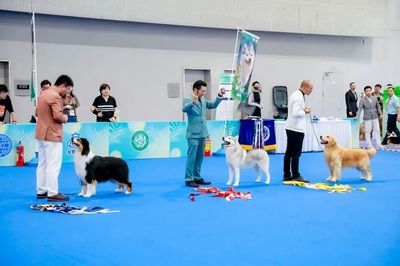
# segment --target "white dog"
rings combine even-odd
[[[250,76],[253,70],[254,65],[255,55],[254,46],[251,44],[244,44],[243,50],[242,53],[242,60],[241,64],[242,70],[242,79],[243,85],[247,84],[250,78]]]
[[[270,184],[269,161],[269,157],[267,152],[262,149],[258,149],[247,151],[242,148],[238,141],[238,136],[234,137],[230,136],[222,137],[225,147],[225,151],[229,174],[229,181],[225,184],[229,185],[238,186],[240,181],[240,168],[250,167],[254,166],[257,172],[256,182],[261,182],[261,171],[265,174],[266,178],[265,184]],[[235,183],[232,182],[235,177]]]

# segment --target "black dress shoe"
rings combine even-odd
[[[283,182],[288,181],[292,181],[293,179],[293,177],[289,176],[284,176],[283,181]]]
[[[310,181],[300,176],[295,178],[294,178],[290,181],[295,181],[307,183],[310,183]]]
[[[195,188],[200,186],[194,181],[186,181],[185,184],[186,186],[191,187],[195,187]]]
[[[48,197],[47,192],[44,193],[40,194],[38,194],[36,195],[36,199],[44,199]]]
[[[196,184],[201,185],[209,185],[212,183],[208,181],[207,181],[202,178],[201,179],[195,180],[194,181]]]

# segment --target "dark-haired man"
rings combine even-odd
[[[380,107],[377,98],[372,96],[372,86],[365,86],[364,89],[365,96],[360,99],[359,106],[360,113],[356,116],[359,118],[361,114],[361,111],[363,111],[363,118],[365,126],[365,136],[368,148],[372,148],[371,136],[375,141],[377,145],[376,149],[377,148],[382,148],[381,143],[381,139],[379,127],[379,123],[378,118],[382,115]]]
[[[38,143],[38,148],[39,160],[36,175],[36,190],[38,199],[46,198],[50,201],[66,201],[70,198],[61,194],[58,190],[58,178],[62,161],[62,135],[63,123],[67,122],[68,118],[63,111],[62,96],[65,96],[69,88],[73,87],[73,81],[68,75],[61,75],[56,81],[53,87],[43,91],[38,101],[35,114],[37,118],[35,137]]]
[[[356,117],[357,115],[358,108],[357,104],[358,98],[356,91],[356,86],[355,82],[351,82],[349,85],[349,89],[346,93],[345,95],[346,109],[346,114],[348,118]]]
[[[248,105],[253,106],[255,106],[255,109],[253,113],[251,114],[252,116],[261,117],[261,110],[263,107],[261,103],[261,85],[258,81],[254,81],[252,84],[252,90],[249,92],[248,97]]]
[[[5,120],[6,115],[6,111],[8,111],[10,115],[10,120],[12,123],[16,123],[15,115],[10,97],[8,96],[9,92],[9,91],[6,85],[4,84],[0,84],[0,124],[3,124]]]
[[[182,111],[186,113],[188,118],[187,135],[188,147],[185,171],[185,185],[191,187],[197,187],[200,185],[208,185],[212,182],[205,181],[201,176],[201,167],[204,156],[204,149],[205,139],[208,135],[206,116],[207,109],[212,109],[217,107],[221,101],[225,92],[224,88],[221,88],[215,101],[211,102],[207,100],[203,97],[207,90],[207,85],[203,80],[198,80],[193,85],[191,98],[184,98]]]
[[[46,79],[42,81],[40,85],[41,87],[41,92],[43,92],[45,90],[49,89],[51,86],[51,82],[48,80]]]
[[[400,106],[398,97],[394,94],[394,89],[391,84],[388,88],[388,92],[389,98],[387,101],[387,133],[383,141],[382,142],[383,145],[386,145],[388,140],[388,134],[394,132],[399,139],[400,137],[400,131],[397,127],[397,126],[396,122],[400,122]]]

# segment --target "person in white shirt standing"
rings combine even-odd
[[[383,141],[382,142],[383,145],[387,145],[388,135],[388,134],[394,132],[400,139],[400,131],[397,127],[397,126],[396,122],[400,122],[400,106],[398,97],[394,94],[394,90],[393,86],[389,86],[388,88],[388,92],[389,98],[387,101],[387,133]]]
[[[306,126],[306,114],[310,114],[311,109],[305,106],[305,95],[310,95],[313,89],[313,83],[309,80],[303,80],[299,90],[297,90],[290,95],[288,105],[288,116],[285,124],[287,139],[287,146],[284,158],[284,174],[283,181],[296,181],[309,182],[300,175],[299,168],[299,160],[301,155]]]

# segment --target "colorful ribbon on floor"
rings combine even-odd
[[[331,185],[324,183],[313,183],[315,184],[310,183],[306,183],[299,181],[285,181],[283,182],[285,185],[289,185],[298,186],[311,189],[324,190],[329,192],[330,193],[348,193],[353,191],[354,190],[366,191],[367,189],[366,187],[362,187],[355,189],[353,188],[349,185],[339,185],[337,184]]]
[[[76,215],[88,214],[107,213],[116,213],[120,211],[118,210],[113,211],[111,210],[106,208],[98,207],[82,207],[70,206],[65,203],[61,203],[63,204],[35,204],[30,206],[31,209],[36,210],[57,213]]]
[[[211,196],[214,197],[222,197],[226,199],[227,201],[231,201],[234,199],[250,200],[251,198],[251,193],[249,192],[244,193],[237,191],[235,191],[233,187],[230,188],[226,191],[221,190],[215,187],[198,187],[194,189],[199,192],[201,193],[190,193],[189,197],[191,201],[194,201],[196,196],[203,194],[215,194]]]

